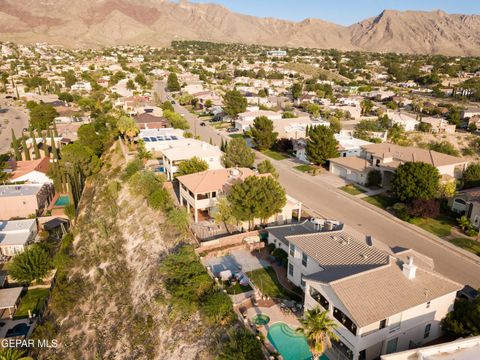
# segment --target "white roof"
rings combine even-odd
[[[43,184],[29,184],[27,185],[1,185],[0,188],[0,197],[8,197],[19,196],[36,195],[42,188]]]
[[[24,219],[26,220],[21,220],[1,221],[0,219],[0,235],[1,233],[24,231],[29,231],[29,230],[36,221],[35,219]]]
[[[175,142],[170,143],[168,149],[163,150],[163,155],[172,161],[189,159],[195,157],[203,158],[210,157],[218,157],[222,156],[222,151],[218,147],[202,141],[194,139],[182,139]]]
[[[335,138],[338,142],[341,148],[345,150],[361,149],[360,148],[361,146],[366,145],[372,144],[372,143],[361,139],[355,138],[351,136],[344,134],[334,134]]]

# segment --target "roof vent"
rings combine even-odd
[[[240,171],[237,168],[233,168],[229,170],[229,174],[231,178],[235,178],[239,176],[240,175]]]

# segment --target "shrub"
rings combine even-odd
[[[241,360],[262,359],[264,356],[260,344],[252,333],[245,329],[241,328],[232,330],[227,333],[227,339],[219,342],[219,346],[217,350],[219,360],[228,360],[232,359]]]
[[[143,169],[143,163],[140,159],[136,159],[131,161],[127,164],[123,174],[122,175],[122,180],[126,181],[127,180],[136,173]]]
[[[430,218],[434,218],[438,216],[440,212],[440,202],[435,199],[430,200],[414,200],[409,204],[408,209],[408,214],[413,217]]]
[[[278,248],[274,250],[272,254],[278,261],[280,261],[285,268],[288,266],[288,254],[283,250],[279,248]]]
[[[151,194],[149,196],[147,200],[149,206],[156,210],[160,210],[165,211],[173,206],[173,203],[171,198],[167,191],[164,189],[157,189]]]
[[[136,173],[130,177],[129,182],[130,189],[134,195],[141,195],[146,198],[155,191],[160,188],[162,188],[164,182],[163,178],[150,171],[144,171]]]
[[[395,203],[392,207],[397,217],[404,221],[408,221],[410,220],[410,216],[408,212],[408,209],[406,205],[402,203]]]
[[[367,186],[372,187],[379,187],[382,183],[382,176],[381,171],[377,170],[370,170],[367,176]]]
[[[65,216],[66,214],[70,220],[72,220],[74,219],[76,215],[76,211],[75,206],[74,204],[69,204],[64,207]]]
[[[207,321],[212,324],[226,326],[233,322],[235,318],[235,314],[232,309],[232,304],[231,300],[229,296],[223,292],[217,290],[207,294],[201,302],[201,310],[202,314],[206,317]]]
[[[267,249],[269,254],[272,254],[276,248],[275,244],[271,243],[267,245]]]

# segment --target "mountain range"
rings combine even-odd
[[[220,5],[192,3],[182,0],[178,3],[165,0],[0,0],[0,40],[26,43],[43,42],[71,47],[96,47],[118,45],[141,45],[166,46],[173,40],[198,40],[220,42],[257,44],[275,46],[330,48],[342,50],[384,51],[405,53],[480,56],[480,15],[448,14],[439,10],[431,12],[385,10],[379,15],[348,26],[343,26],[317,19],[311,18],[296,22],[272,18],[263,18],[235,13]]]

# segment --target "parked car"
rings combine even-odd
[[[227,128],[227,132],[230,133],[237,132],[237,129],[234,127],[229,127],[231,128]]]
[[[173,100],[172,99],[171,104],[175,104],[175,101]]]
[[[200,125],[201,126],[206,126],[206,123],[205,122],[201,122]]]

